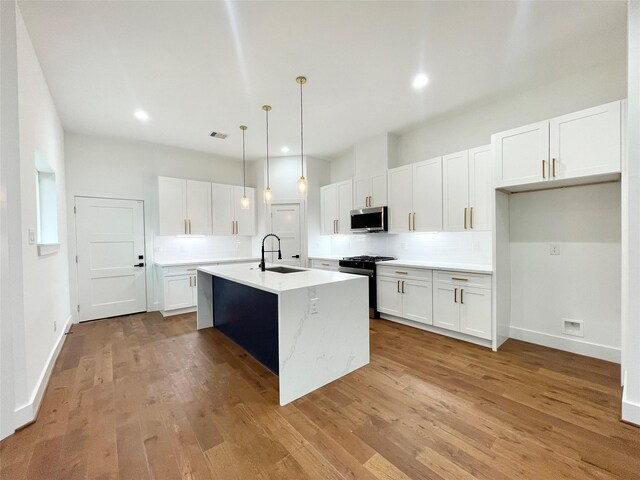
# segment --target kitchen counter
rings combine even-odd
[[[367,277],[323,270],[315,270],[290,267],[300,271],[292,273],[263,272],[253,263],[201,267],[197,268],[197,329],[213,327],[232,340],[278,376],[280,405],[285,405],[369,363],[369,310]],[[268,268],[282,265],[266,264]]]
[[[404,260],[393,260],[378,262],[378,266],[394,266],[424,268],[437,270],[441,270],[463,272],[485,274],[493,274],[493,269],[491,265],[481,264],[470,264],[441,262],[436,262],[402,259]]]
[[[257,262],[261,261],[259,257],[234,257],[230,258],[206,258],[191,260],[160,260],[154,261],[154,264],[161,267],[180,266],[199,265],[203,265],[215,263],[223,264],[226,263],[253,262],[253,261]]]
[[[336,261],[341,260],[346,256],[342,255],[324,255],[322,256],[311,256],[307,257],[311,260],[313,259],[320,260],[329,260]]]

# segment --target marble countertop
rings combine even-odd
[[[401,259],[403,260],[394,260],[378,262],[377,266],[395,266],[410,267],[425,268],[439,270],[456,271],[461,272],[487,274],[492,274],[493,270],[491,265],[481,264],[468,264],[458,263],[438,262],[434,262],[415,260]]]
[[[252,287],[274,293],[311,287],[325,284],[352,281],[368,281],[368,277],[317,269],[305,269],[298,267],[292,267],[300,270],[300,272],[283,274],[269,271],[263,272],[253,263],[222,265],[206,267],[199,267],[197,271],[219,277]],[[266,264],[267,268],[282,266],[274,264]]]
[[[260,261],[260,257],[236,257],[230,258],[206,258],[191,260],[160,260],[154,261],[154,264],[163,267],[195,265],[204,265],[214,263],[230,263]]]

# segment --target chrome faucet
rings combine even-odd
[[[261,252],[261,259],[260,268],[263,273],[266,269],[265,262],[265,252],[278,252],[278,260],[282,259],[280,244],[280,238],[276,235],[271,233],[264,236],[262,241]],[[274,237],[278,240],[278,250],[269,250],[265,251],[264,247],[264,243],[266,239],[271,236]]]

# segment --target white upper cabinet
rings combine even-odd
[[[492,170],[493,161],[491,145],[487,145],[469,150],[469,229],[474,230],[491,230],[492,226],[492,222],[493,200],[494,190],[492,186],[493,179]]]
[[[320,188],[321,198],[321,208],[322,234],[345,234],[350,233],[350,212],[352,208],[352,199],[353,193],[351,180],[337,183],[324,186]]]
[[[443,210],[442,158],[441,156],[414,164],[413,165],[412,180],[413,186],[412,191],[413,203],[412,226],[413,231],[430,232],[441,231],[443,226],[442,214]]]
[[[256,234],[255,205],[255,189],[251,187],[234,186],[234,196],[233,201],[234,207],[235,235],[253,236]],[[249,208],[243,210],[241,207],[240,201],[245,191],[249,201]]]
[[[388,186],[389,206],[388,213],[389,231],[396,233],[407,232],[411,230],[411,225],[413,209],[413,198],[412,194],[413,184],[413,169],[411,165],[407,165],[389,170],[388,175]]]
[[[467,150],[453,154],[443,156],[443,226],[445,231],[465,231],[468,227],[469,183],[468,151]]]
[[[187,201],[186,180],[166,177],[158,177],[159,195],[159,235],[183,235],[187,234]]]
[[[493,135],[492,140],[495,168],[495,187],[515,191],[527,189],[526,185],[535,184],[532,188],[551,188],[555,181],[562,181],[558,185],[565,186],[588,182],[590,177],[608,178],[621,171],[622,116],[621,111],[621,100],[569,114]]]
[[[495,176],[495,186],[500,187],[512,185],[520,185],[538,182],[548,179],[549,169],[549,122],[545,121],[493,135],[492,141],[496,165]]]
[[[234,185],[218,184],[212,183],[212,199],[213,221],[213,235],[232,235],[235,231],[233,202],[234,190]]]
[[[196,235],[212,235],[212,218],[211,183],[207,182],[186,180],[188,233]]]
[[[387,170],[371,175],[364,176],[353,179],[353,192],[354,190],[353,201],[354,209],[358,209],[381,206],[387,206]]]
[[[550,138],[551,178],[561,179],[615,172],[619,172],[621,167],[621,101],[611,103],[555,118],[549,122]]]
[[[492,164],[491,146],[488,145],[449,155],[443,157],[443,231],[458,231],[491,230],[492,193],[493,195],[491,168]]]
[[[159,191],[159,235],[184,235],[189,234],[208,235],[212,234],[211,201],[211,183],[164,177],[158,177]]]
[[[249,199],[249,208],[245,210],[240,208],[240,200],[243,194],[243,186],[238,186],[212,183],[213,235],[241,235],[252,236],[256,234],[255,217],[255,189],[250,187],[246,187],[246,193]]]
[[[396,233],[415,231],[442,231],[442,160],[440,156],[429,160],[389,170],[388,174],[389,214],[389,231]]]

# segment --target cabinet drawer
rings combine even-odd
[[[378,265],[376,269],[377,276],[388,276],[400,279],[414,279],[419,280],[432,281],[433,277],[433,271],[429,269],[411,268],[396,266],[382,266]]]
[[[339,261],[335,260],[311,259],[311,268],[337,271],[339,266]]]
[[[455,284],[462,286],[491,289],[492,279],[490,274],[479,274],[460,272],[438,271],[436,274],[436,280],[439,282]]]
[[[218,264],[212,263],[210,264],[203,264],[182,266],[164,267],[162,269],[162,276],[165,277],[181,275],[195,275],[198,267],[207,266],[212,266]]]

